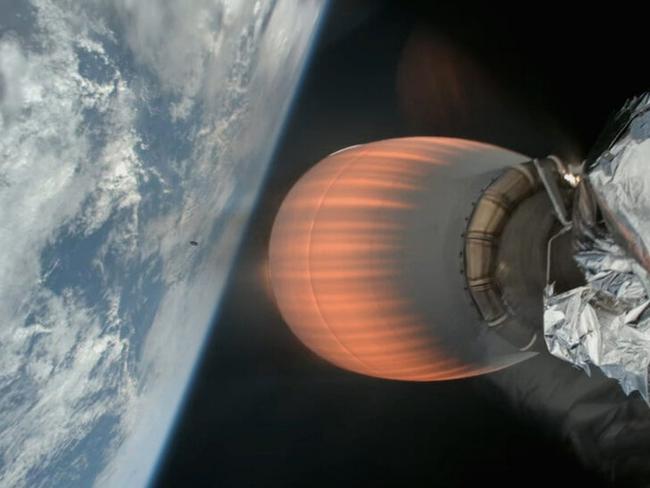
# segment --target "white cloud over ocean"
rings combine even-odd
[[[245,223],[267,165],[300,76],[323,6],[319,0],[266,2],[214,0],[185,3],[160,0],[71,1],[32,0],[29,9],[33,24],[29,34],[8,32],[0,38],[0,314],[0,482],[9,486],[71,485],[91,480],[105,486],[138,486],[147,483],[171,427],[216,308]],[[186,150],[171,155],[157,149],[159,131],[177,138]],[[187,245],[189,235],[202,243],[198,250]],[[106,439],[107,446],[98,446],[92,438]]]

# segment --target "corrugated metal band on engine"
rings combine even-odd
[[[495,276],[500,238],[504,228],[510,216],[520,203],[534,194],[542,188],[542,182],[532,160],[531,161],[509,168],[487,187],[476,204],[465,233],[464,264],[468,290],[480,314],[489,326],[496,326],[504,322],[510,315],[504,303],[501,290]],[[551,159],[539,160],[539,164],[555,164]]]

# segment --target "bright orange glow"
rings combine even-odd
[[[390,140],[337,152],[315,166],[295,185],[284,201],[276,219],[271,236],[269,265],[272,287],[283,318],[302,342],[320,356],[345,369],[377,377],[416,381],[443,380],[470,376],[496,369],[462,363],[441,348],[434,329],[417,311],[408,295],[399,285],[402,269],[401,252],[404,232],[421,193],[427,191],[422,179],[438,167],[446,165],[451,155],[481,149],[485,145],[457,139],[437,138],[410,138]]]

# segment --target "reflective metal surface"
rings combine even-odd
[[[587,285],[554,296],[552,287],[548,287],[545,299],[544,328],[546,343],[551,353],[589,372],[591,364],[597,366],[608,376],[617,380],[626,393],[638,390],[648,403],[648,367],[650,363],[650,281],[649,276],[650,262],[650,96],[646,94],[627,103],[617,116],[599,144],[601,152],[586,163],[587,172],[577,194],[574,209],[577,250],[575,257],[586,278]]]

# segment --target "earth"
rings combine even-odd
[[[203,0],[174,2],[163,0],[4,0],[0,6],[0,317],[0,486],[142,486],[152,481],[187,391],[203,345],[215,317],[230,268],[299,83],[322,16],[324,2]]]

